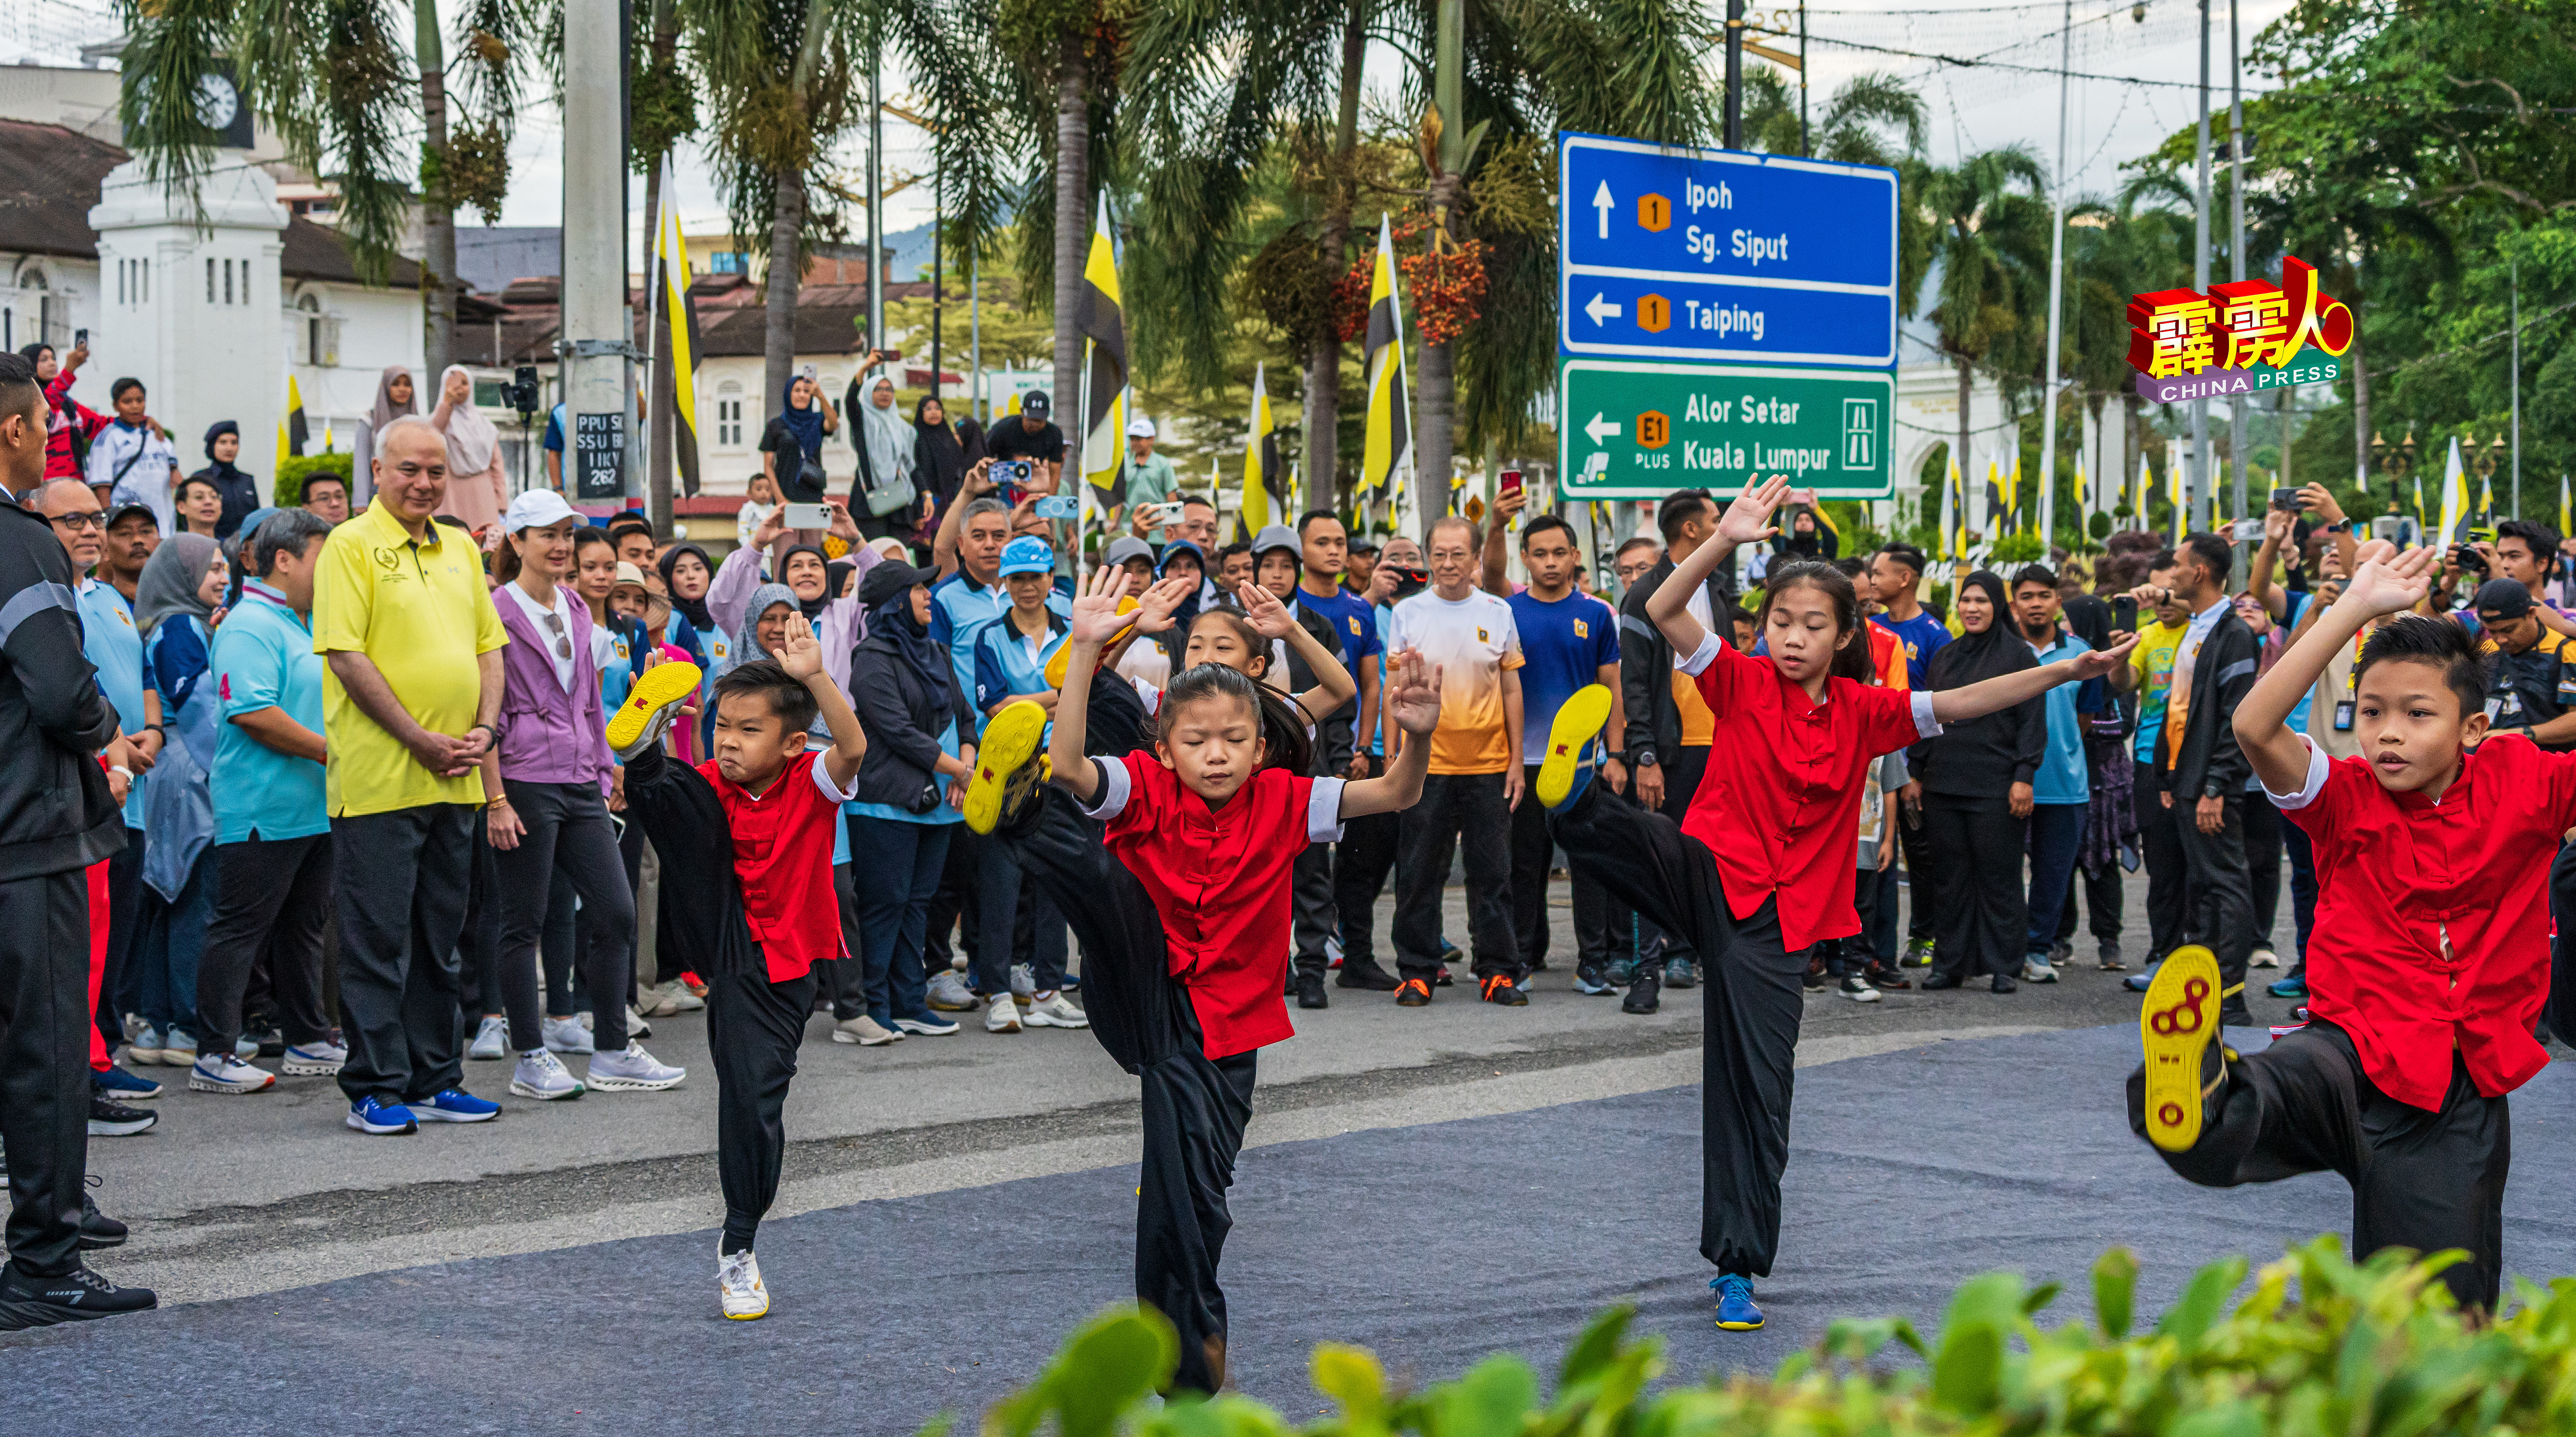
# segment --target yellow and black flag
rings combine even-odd
[[[1364,369],[1367,387],[1363,465],[1357,488],[1363,493],[1385,490],[1410,461],[1407,393],[1404,376],[1401,320],[1393,264],[1391,222],[1382,215],[1371,282],[1364,340]]]
[[[1104,191],[1097,207],[1095,226],[1081,282],[1074,298],[1076,331],[1085,339],[1086,356],[1081,466],[1094,502],[1104,514],[1121,502],[1116,486],[1124,455],[1128,359],[1121,295]]]
[[[663,188],[662,216],[657,243],[657,265],[661,274],[668,343],[666,354],[672,400],[675,469],[684,494],[695,497],[700,487],[700,469],[696,426],[695,369],[702,346],[697,315],[690,293],[693,279],[671,184],[667,178]]]
[[[1266,390],[1266,365],[1257,363],[1252,392],[1240,510],[1244,527],[1256,535],[1265,525],[1285,521],[1291,509],[1287,474],[1280,461],[1270,402]]]
[[[291,371],[286,378],[285,408],[278,431],[277,452],[279,459],[302,455],[309,440],[309,430],[299,387]]]

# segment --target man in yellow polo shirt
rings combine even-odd
[[[332,828],[347,1060],[338,1079],[351,1104],[347,1126],[367,1134],[412,1133],[417,1121],[480,1122],[499,1108],[462,1090],[456,945],[464,921],[472,859],[472,826],[485,799],[478,766],[490,743],[503,692],[502,654],[507,639],[485,583],[481,555],[464,531],[432,521],[449,480],[444,436],[422,419],[406,416],[374,436],[374,500],[366,512],[334,529],[323,551],[313,601],[314,650],[326,658],[327,805]]]

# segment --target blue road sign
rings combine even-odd
[[[1746,153],[1668,148],[1638,141],[1569,133],[1560,137],[1560,343],[1563,354],[1873,366],[1893,365],[1895,357],[1897,175],[1888,169]]]

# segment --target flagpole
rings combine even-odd
[[[1077,516],[1072,542],[1075,574],[1087,576],[1081,542],[1086,521],[1080,517],[1089,501],[1087,463],[1091,429],[1088,411],[1088,398],[1095,341],[1085,338],[1081,374],[1078,386],[1079,402],[1073,414],[1082,418],[1081,439],[1069,445],[1070,466],[1075,476],[1077,503]]]

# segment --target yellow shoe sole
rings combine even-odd
[[[635,682],[626,701],[607,724],[606,739],[612,751],[622,752],[635,744],[656,712],[698,693],[704,675],[697,665],[683,661],[661,663],[645,671]]]
[[[978,835],[991,833],[1000,820],[1013,776],[1028,766],[1037,753],[1048,722],[1047,713],[1039,704],[1023,701],[1008,705],[985,726],[975,771],[966,789],[963,813],[965,824]]]
[[[1595,683],[1579,689],[1561,705],[1552,722],[1547,747],[1533,795],[1543,807],[1555,808],[1566,800],[1590,743],[1606,723],[1612,708],[1612,695],[1606,687]]]
[[[1071,643],[1061,644],[1042,672],[1045,683],[1051,688],[1061,690],[1065,685],[1069,670]],[[1139,607],[1139,602],[1133,595],[1121,598],[1116,611],[1123,614],[1132,612]],[[1104,652],[1125,639],[1134,628],[1132,624],[1121,629],[1102,646]]]
[[[2179,1152],[2192,1148],[2200,1136],[2204,1118],[2204,1051],[2220,1038],[2221,975],[2213,952],[2203,945],[2185,945],[2174,950],[2159,967],[2146,993],[2139,1020],[2144,1059],[2144,1113],[2149,1140],[2162,1151]]]

